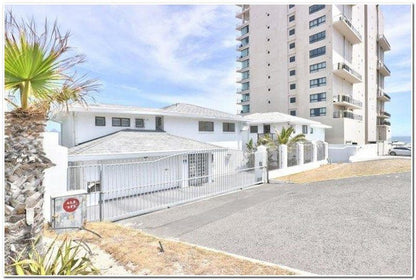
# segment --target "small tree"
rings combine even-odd
[[[290,127],[286,129],[283,127],[280,133],[277,130],[276,132],[277,136],[277,140],[276,141],[277,145],[282,145],[280,144],[288,145],[299,142],[302,142],[306,140],[304,134],[299,134],[292,136],[293,133],[295,133],[295,131],[293,127]]]

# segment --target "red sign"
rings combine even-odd
[[[63,209],[67,212],[74,212],[78,207],[80,203],[78,199],[76,198],[70,198],[66,200],[65,200],[63,204]]]

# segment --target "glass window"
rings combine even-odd
[[[322,32],[317,33],[310,36],[309,37],[309,43],[312,43],[320,41],[324,39],[325,39],[326,35],[326,31],[322,31]]]
[[[292,116],[296,116],[296,110],[290,110],[290,115]]]
[[[295,33],[295,29],[294,28],[289,30],[289,35],[294,35]]]
[[[294,84],[290,84],[290,88],[291,90],[296,89],[296,84],[292,83]]]
[[[323,78],[319,78],[310,80],[310,88],[318,87],[326,85],[326,77],[321,77]]]
[[[326,92],[322,92],[322,93],[311,94],[310,97],[310,103],[317,102],[326,101]]]
[[[309,14],[315,13],[316,12],[325,8],[325,5],[313,5],[309,7]]]
[[[144,119],[142,119],[136,118],[135,121],[135,127],[138,128],[144,128]]]
[[[310,127],[310,134],[313,134],[313,129],[314,128]]]
[[[316,108],[310,109],[310,115],[311,117],[320,116],[325,116],[326,114],[326,107],[321,107],[323,108]]]
[[[246,26],[241,29],[241,35],[244,35],[249,32],[249,25]]]
[[[296,101],[296,97],[290,97],[290,103],[295,103]]]
[[[241,67],[242,69],[248,67],[249,65],[249,60],[246,60],[241,62]]]
[[[311,65],[310,66],[310,73],[318,72],[319,70],[327,68],[326,67],[326,63],[325,61],[323,62],[318,63]]]
[[[242,83],[241,91],[242,89],[242,91],[250,89],[249,88],[249,82],[245,82],[247,83]]]
[[[289,5],[289,9],[293,8],[294,7],[296,6],[294,4],[290,4],[292,5]]]
[[[106,117],[100,117],[96,116],[95,119],[95,126],[104,126],[106,125],[105,118]]]
[[[245,49],[241,51],[241,57],[245,57],[249,55],[249,49]]]
[[[302,125],[302,133],[304,134],[308,134],[308,126],[306,125]]]
[[[295,56],[291,56],[289,59],[290,62],[295,62]]]
[[[290,70],[289,75],[292,76],[296,75],[296,70]]]
[[[241,78],[244,79],[248,79],[249,77],[249,71],[246,71],[241,73]]]
[[[130,119],[128,118],[119,118],[113,117],[112,120],[112,126],[115,127],[130,127]]]
[[[225,123],[224,121],[223,126],[223,132],[235,132],[235,123]]]
[[[295,15],[293,15],[289,17],[289,22],[291,22],[295,20]]]
[[[295,42],[293,42],[289,44],[289,49],[291,49],[295,48]]]
[[[310,29],[314,27],[316,27],[326,22],[326,17],[325,15],[310,21],[309,23],[309,27]]]
[[[326,52],[326,47],[324,46],[322,47],[321,47],[314,49],[310,50],[309,55],[310,58],[312,58],[320,56],[325,54]]]
[[[204,121],[199,121],[199,131],[208,131],[210,132],[214,131],[214,122]]]
[[[258,126],[250,126],[250,133],[258,133]]]

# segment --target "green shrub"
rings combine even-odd
[[[32,243],[27,259],[22,259],[25,250],[21,252],[17,258],[13,260],[13,266],[17,275],[84,275],[99,274],[99,270],[94,267],[88,255],[89,249],[83,241],[78,242],[66,239],[58,245],[56,239],[49,245],[45,253],[40,253],[37,247],[39,239]],[[82,250],[83,248],[87,251],[83,255]]]

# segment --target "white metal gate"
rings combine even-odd
[[[90,221],[107,220],[113,221],[141,214],[211,196],[262,183],[266,180],[266,167],[254,167],[254,154],[248,154],[238,150],[222,149],[220,150],[207,150],[182,153],[154,159],[142,159],[131,162],[101,163],[93,164],[79,163],[68,168],[68,190],[83,189],[88,191],[87,219]],[[258,177],[259,170],[263,172],[264,176]]]

